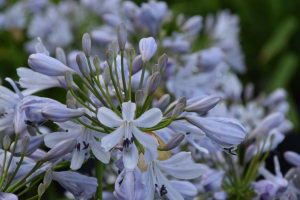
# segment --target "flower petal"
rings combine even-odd
[[[92,135],[88,136],[91,138],[89,140],[91,149],[93,152],[93,153],[97,159],[106,164],[109,163],[110,157],[110,153],[105,151],[105,149],[101,147],[101,143],[95,140],[95,139]]]
[[[138,141],[144,146],[147,148],[153,149],[157,149],[158,144],[159,145],[156,138],[155,137],[141,131],[137,128],[138,127],[133,126],[133,134]]]
[[[138,153],[137,146],[136,148],[135,144],[132,144],[130,151],[128,151],[124,149],[123,150],[123,162],[126,169],[134,169],[137,165],[139,156]]]
[[[167,159],[162,161],[157,161],[160,163],[166,165],[176,165],[180,164],[187,163],[187,161],[192,159],[191,154],[190,152],[180,152],[176,154]]]
[[[54,147],[55,145],[64,140],[72,138],[78,138],[80,136],[81,132],[79,131],[71,131],[69,132],[57,132],[51,133],[46,135],[44,139],[45,145],[50,148]]]
[[[140,127],[149,128],[154,126],[158,124],[161,120],[163,116],[161,110],[157,108],[153,108],[147,111],[138,118],[139,119],[134,120],[134,124],[138,127]]]
[[[84,160],[86,151],[83,150],[81,151],[74,150],[73,153],[72,157],[71,164],[70,168],[73,170],[77,170],[77,169],[81,168],[82,165]]]
[[[100,122],[106,126],[111,127],[116,127],[121,126],[123,120],[115,113],[111,110],[105,107],[101,107],[98,111],[97,113],[97,117]]]
[[[127,102],[122,103],[122,112],[123,120],[133,120],[134,118],[136,108],[136,104],[131,102],[131,101]]]
[[[116,145],[120,140],[123,136],[125,131],[125,129],[124,125],[121,125],[120,127],[106,136],[101,139],[101,145],[105,150],[106,151],[107,151]]]

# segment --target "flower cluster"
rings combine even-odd
[[[57,182],[77,199],[90,199],[94,194],[96,199],[112,199],[149,200],[166,197],[170,199],[191,199],[195,197],[205,199],[296,199],[299,194],[297,176],[300,163],[300,155],[293,152],[286,152],[284,156],[294,166],[284,177],[280,171],[278,159],[274,157],[276,175],[271,174],[264,166],[264,161],[292,129],[293,125],[286,117],[289,107],[287,100],[287,92],[283,89],[278,89],[269,95],[254,96],[254,86],[250,82],[244,89],[236,74],[246,72],[243,55],[239,42],[239,18],[226,10],[219,12],[216,16],[208,15],[204,20],[200,15],[187,18],[181,14],[176,17],[176,30],[170,36],[166,35],[168,25],[173,17],[165,2],[150,1],[139,6],[129,1],[100,1],[95,4],[90,0],[81,2],[91,15],[96,14],[105,24],[82,36],[82,51],[72,51],[67,55],[61,47],[68,46],[73,39],[71,25],[77,25],[86,14],[76,2],[70,1],[54,5],[45,0],[32,6],[29,1],[18,2],[0,17],[0,27],[8,29],[19,25],[12,23],[17,15],[8,14],[17,7],[30,6],[32,18],[28,30],[29,38],[42,37],[28,51],[36,51],[28,57],[28,64],[31,69],[23,67],[16,69],[20,78],[18,82],[6,78],[15,91],[0,85],[0,129],[3,142],[0,146],[0,199],[17,199],[34,186],[39,183],[37,195],[31,198],[40,199],[53,180]],[[62,103],[50,98],[35,96],[33,94],[52,87],[60,87],[66,89],[66,102]],[[93,159],[95,164],[95,177],[88,177],[77,172],[87,161]],[[82,18],[72,24],[67,18],[79,10],[85,13]],[[45,126],[46,122],[58,126],[55,132]],[[203,44],[194,52],[198,39],[203,40]],[[26,17],[19,28],[25,28]],[[109,190],[109,184],[114,184],[114,191]],[[258,180],[259,175],[263,176],[264,180]],[[106,53],[96,55],[105,49]],[[50,56],[55,51],[55,58]],[[1,23],[3,15],[5,20]],[[18,86],[25,89],[21,91]]]

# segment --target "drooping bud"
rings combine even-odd
[[[135,96],[135,101],[137,106],[140,107],[142,106],[143,98],[143,94],[142,90],[137,90]]]
[[[111,48],[114,56],[116,58],[118,54],[119,50],[119,47],[117,42],[115,41],[114,40],[111,44]]]
[[[167,65],[168,61],[168,56],[165,54],[163,54],[160,58],[158,64],[160,71],[160,73],[163,73]]]
[[[89,34],[87,33],[85,33],[82,38],[82,48],[84,52],[86,57],[88,58],[90,57],[91,47],[91,39]]]
[[[121,51],[125,50],[125,47],[127,39],[127,31],[126,27],[124,23],[120,23],[118,26],[117,31],[118,37],[118,41],[119,47]]]
[[[48,169],[46,173],[45,174],[43,181],[43,183],[46,190],[51,183],[53,175],[53,173],[51,169]]]
[[[60,47],[57,47],[56,50],[56,59],[63,63],[64,65],[68,65],[67,64],[66,58],[64,50]]]
[[[72,101],[75,106],[77,100],[76,100],[70,91],[68,91],[66,97],[66,99]]]
[[[93,62],[94,66],[96,69],[97,70],[103,69],[101,68],[100,67],[100,60],[98,56],[97,55],[93,57]],[[100,75],[102,72],[103,71],[100,72],[99,70]]]
[[[172,136],[172,137],[163,148],[164,151],[168,151],[173,149],[175,148],[181,143],[185,136],[185,134],[181,133],[176,133],[176,134]]]
[[[45,187],[44,187],[43,183],[41,183],[38,188],[38,196],[41,197],[45,191]]]
[[[128,50],[130,51],[128,53],[130,60],[133,60],[135,56],[135,52],[133,48],[132,48]]]
[[[152,69],[152,74],[154,74],[156,72],[160,72],[160,69],[158,64],[155,64]]]
[[[7,135],[3,138],[3,148],[4,150],[8,150],[11,143],[10,137]]]
[[[62,105],[53,104],[49,104],[49,105],[44,106],[41,111],[42,116],[55,122],[63,122],[67,121],[71,119],[77,118],[83,116],[86,112],[86,108],[70,109]]]
[[[22,140],[21,147],[21,156],[25,156],[29,148],[30,142],[30,138],[28,136],[24,136]]]
[[[148,77],[146,84],[146,92],[145,92],[147,96],[151,96],[155,91],[159,85],[161,80],[161,74],[159,72],[155,72],[154,74]]]
[[[36,136],[37,134],[33,127],[31,126],[27,126],[27,130],[30,135],[32,136]]]
[[[166,94],[162,96],[157,102],[154,107],[157,108],[161,109],[159,110],[164,110],[167,106],[168,105],[170,100],[170,95],[168,94]]]
[[[142,69],[143,65],[143,61],[141,55],[139,55],[133,59],[132,68],[132,75],[136,74],[138,72]]]
[[[114,59],[112,50],[110,48],[108,51],[107,49],[106,56],[106,60],[108,64],[109,67],[112,67]]]
[[[74,103],[72,102],[74,101],[68,100],[66,102],[67,107],[71,109],[76,109],[76,107]]]
[[[109,67],[106,67],[104,70],[103,75],[102,73],[102,77],[104,81],[105,86],[108,86],[111,80],[110,71],[109,72]]]
[[[216,106],[221,99],[221,97],[217,95],[210,95],[206,97],[197,102],[190,105],[185,108],[185,111],[190,112],[195,112],[201,115],[202,114],[203,114],[211,109]]]
[[[172,113],[171,118],[172,120],[176,119],[179,115],[180,116],[185,106],[183,103],[178,103],[180,104],[177,104]]]
[[[45,154],[41,159],[44,162],[60,158],[65,155],[71,151],[75,148],[77,142],[75,138],[71,138],[71,139],[64,140],[55,145],[52,149]]]
[[[78,55],[77,53],[76,60],[76,61],[78,65],[80,71],[83,75],[84,77],[88,79],[90,76],[88,69],[88,64],[85,56],[83,55],[85,54],[80,53]]]
[[[69,71],[65,71],[65,81],[70,89],[71,87],[72,89],[73,83],[73,76],[72,75]]]

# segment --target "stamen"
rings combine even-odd
[[[78,143],[77,146],[77,151],[80,151],[80,143]]]
[[[17,86],[14,81],[10,78],[5,78],[5,80],[9,82],[11,84],[15,91],[18,95],[20,99],[23,99],[24,97],[24,95],[22,94]]]
[[[165,186],[163,184],[160,190],[160,195],[162,196],[168,193],[167,192],[167,191]]]

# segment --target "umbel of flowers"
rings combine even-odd
[[[171,199],[181,199],[194,197],[198,195],[197,188],[189,182],[176,180],[179,179],[194,179],[199,177],[205,172],[204,180],[209,172],[208,166],[197,163],[193,160],[190,152],[180,150],[179,146],[186,145],[186,140],[204,154],[209,154],[208,149],[198,145],[195,141],[209,139],[221,150],[229,154],[235,154],[236,147],[246,138],[245,129],[236,119],[219,117],[203,117],[202,115],[217,105],[221,98],[216,95],[208,95],[187,99],[183,96],[170,104],[170,94],[165,94],[157,102],[152,101],[154,94],[159,85],[168,61],[167,55],[163,54],[151,69],[147,64],[157,51],[157,45],[153,37],[141,39],[139,45],[140,55],[135,56],[135,49],[125,50],[127,38],[127,31],[125,26],[122,22],[117,29],[118,41],[112,42],[111,47],[106,53],[106,61],[101,63],[98,56],[91,57],[91,40],[89,34],[85,33],[81,41],[84,54],[80,53],[75,57],[80,71],[75,71],[67,66],[65,55],[61,48],[57,48],[56,58],[50,57],[48,52],[39,41],[36,54],[29,55],[28,64],[32,69],[21,68],[18,72],[31,78],[26,79],[27,85],[31,82],[36,82],[35,77],[42,77],[43,81],[39,87],[45,87],[55,84],[67,90],[67,96],[66,105],[52,99],[30,95],[42,89],[28,89],[20,91],[14,81],[8,79],[14,89],[15,93],[1,86],[0,110],[1,112],[0,129],[14,133],[4,137],[0,157],[1,177],[0,186],[1,190],[0,197],[6,199],[16,199],[20,197],[36,184],[40,183],[37,193],[33,198],[40,199],[53,180],[57,182],[78,199],[90,199],[95,192],[95,199],[113,198],[103,190],[103,169],[111,168],[112,162],[118,169],[119,174],[115,182],[114,197],[118,199],[147,199],[151,200],[157,197],[165,196]],[[85,176],[73,171],[60,171],[64,169],[78,170],[90,158],[95,158],[95,178]],[[43,130],[43,123],[49,120],[60,126],[55,133]],[[255,162],[249,165],[256,165],[262,155],[264,147],[260,147],[254,157]],[[231,176],[226,182],[226,187],[229,193],[234,184],[235,176]],[[257,172],[258,166],[252,166],[251,171],[246,173],[246,178]],[[244,190],[249,189],[250,177],[244,183]],[[44,144],[51,149],[47,152],[39,148]],[[226,159],[234,165],[231,155],[225,155]],[[146,70],[152,72],[148,78],[144,78]],[[163,135],[170,136],[166,143],[162,140]],[[174,134],[167,133],[170,129],[175,130]],[[142,62],[135,60],[137,56],[141,57]],[[224,176],[225,166],[219,178]],[[216,163],[212,156],[210,163]],[[168,180],[169,175],[176,179]],[[171,153],[176,147],[177,153]],[[230,175],[233,169],[228,169]]]

